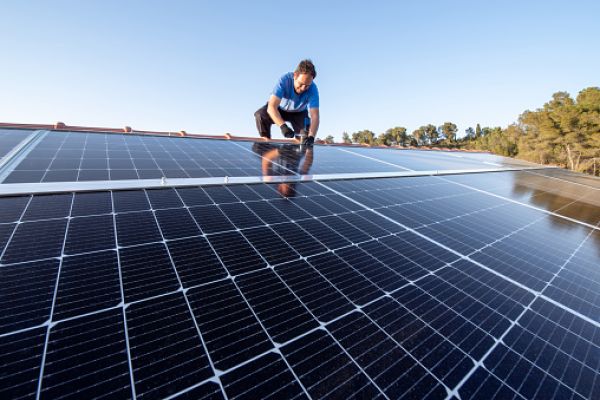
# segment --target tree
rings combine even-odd
[[[415,141],[417,146],[421,146],[427,144],[427,135],[425,131],[425,127],[423,126],[413,131],[412,135]]]
[[[390,146],[393,145],[398,145],[405,146],[408,142],[408,136],[406,132],[406,128],[402,127],[396,127],[388,129],[385,133],[381,133],[378,139],[379,143]]]
[[[465,138],[460,145],[470,149],[486,150],[506,156],[513,156],[543,164],[556,164],[577,171],[600,175],[600,87],[591,87],[581,90],[575,100],[567,92],[555,92],[549,101],[535,111],[526,110],[519,117],[518,123],[511,124],[505,129],[498,127],[482,127],[478,123],[474,132],[471,128],[467,129]],[[443,126],[439,130],[444,131]]]
[[[456,139],[456,135],[458,130],[456,124],[449,122],[444,122],[444,124],[443,125],[439,127],[439,130],[447,140],[451,143],[453,143]]]
[[[361,130],[363,131],[359,131],[352,134],[352,142],[362,144],[367,144],[371,145],[375,143],[375,133],[369,130]]]
[[[439,133],[436,126],[431,124],[429,124],[423,127],[424,131],[427,139],[430,145],[434,145],[438,143],[439,137]]]
[[[351,144],[352,142],[352,141],[348,133],[344,131],[342,135],[342,139],[343,143],[347,144]]]
[[[464,139],[469,141],[475,139],[475,132],[473,128],[471,127],[470,127],[465,130],[465,135]]]
[[[524,151],[521,155],[540,163],[554,163],[577,171],[594,173],[595,160],[600,154],[600,92],[600,88],[589,87],[581,91],[574,101],[567,92],[560,92],[554,93],[551,100],[535,111],[526,111],[519,117],[525,133],[519,142]]]
[[[418,143],[416,139],[413,135],[408,135],[408,145],[414,147],[418,146]]]
[[[330,144],[334,143],[334,137],[331,135],[329,135],[324,139],[325,143]]]
[[[492,132],[492,128],[488,127],[484,127],[481,129],[480,136],[480,137],[484,137],[490,133]]]

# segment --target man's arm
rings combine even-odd
[[[320,121],[320,117],[319,108],[310,108],[309,111],[310,115],[311,123],[310,122],[309,136],[316,137],[318,130]]]
[[[269,115],[273,121],[278,127],[285,123],[280,113],[278,108],[281,102],[281,98],[274,95],[271,95],[268,101],[267,111]]]

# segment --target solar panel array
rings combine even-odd
[[[291,175],[302,172],[302,167],[307,161],[307,150],[293,144],[281,145],[274,144],[219,140],[114,134],[67,132],[47,133],[35,147],[24,156],[2,183],[27,183],[92,181],[175,178],[238,177],[270,175]],[[398,150],[347,149],[318,146],[310,150],[310,157],[319,160],[306,165],[311,174],[372,173],[445,169],[478,169],[502,165],[485,160],[496,160],[496,157],[487,156],[480,159],[473,156],[465,157],[450,153],[430,152],[419,161],[419,157],[408,152],[403,154],[402,165],[393,163]],[[5,141],[9,145],[19,136],[14,131],[6,130],[7,134],[0,133],[0,151]]]
[[[179,399],[268,398],[429,398],[433,399],[548,398],[600,398],[600,237],[594,185],[549,171],[519,171],[434,177],[337,180],[295,183],[295,197],[281,198],[281,183],[237,184],[175,188],[55,193],[0,197],[0,398],[175,398]],[[162,148],[204,152],[230,145],[248,154],[254,164],[258,164],[250,147],[211,140],[197,140],[193,146],[181,146],[182,138],[160,138]],[[324,172],[335,167],[335,151],[351,157],[349,150],[317,147],[313,166],[318,167],[319,154],[327,154]],[[80,134],[57,135],[52,164],[66,142]],[[83,134],[78,143],[107,142],[111,135]],[[41,150],[42,141],[27,157],[43,159]],[[397,168],[410,169],[398,151]],[[208,166],[210,162],[198,155],[198,165]],[[222,168],[215,157],[213,171]],[[94,150],[86,144],[84,154]]]

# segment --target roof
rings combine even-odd
[[[249,138],[214,138],[98,128],[5,124],[0,127],[0,316],[0,397],[203,398],[598,398],[600,394],[600,179],[487,154],[316,145],[309,149],[287,141],[256,142]]]

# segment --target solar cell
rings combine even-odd
[[[360,398],[384,398],[381,392],[375,385],[336,342],[329,334],[321,330],[316,330],[282,347],[281,351],[290,366],[311,397],[316,398],[343,398],[347,399]]]
[[[61,322],[50,329],[44,361],[40,395],[47,398],[60,397],[71,399],[75,399],[83,397],[94,397],[99,395],[112,396],[119,398],[130,398],[132,394],[131,382],[126,347],[124,322],[122,310],[114,309]]]
[[[309,258],[308,261],[312,266],[351,301],[356,305],[364,305],[386,294],[380,288],[343,260],[332,253],[326,253]]]
[[[158,210],[154,213],[163,236],[166,239],[175,239],[200,235],[201,233],[195,221],[187,209],[182,208],[180,209],[176,209]]]
[[[294,262],[284,264],[274,268],[277,274],[320,322],[327,322],[351,311],[355,308],[346,297],[332,286],[325,278],[312,268],[303,260],[299,260]]]
[[[252,308],[264,328],[275,343],[282,344],[319,326],[317,322],[304,306],[279,278],[276,274],[269,270],[263,270],[237,277],[236,282],[245,298]]]
[[[177,293],[145,301],[131,305],[126,311],[128,335],[132,366],[132,371],[135,381],[136,394],[138,398],[163,398],[210,378],[213,374],[208,357],[204,349],[193,319],[182,293]]]
[[[275,265],[295,260],[300,258],[300,254],[291,247],[284,238],[280,237],[275,231],[268,227],[258,227],[256,228],[246,229],[242,231],[243,235],[249,242],[262,256],[270,265]]]
[[[111,192],[93,192],[87,193],[76,193],[74,196],[71,212],[71,217],[107,214],[112,213],[113,209]]]
[[[59,218],[63,218],[69,215],[73,198],[72,194],[59,194],[55,195],[39,195],[33,196],[29,204],[25,213],[21,219],[24,221],[32,221],[44,219]]]
[[[25,222],[18,225],[10,240],[9,244],[5,248],[0,261],[4,264],[9,264],[22,262],[56,257],[60,257],[64,241],[64,235],[67,225],[67,219],[54,219],[32,222]]]
[[[58,320],[75,317],[117,306],[121,301],[121,287],[117,252],[113,250],[104,251],[73,256],[63,258],[58,284],[56,288],[56,298],[54,302],[53,319]]]
[[[4,336],[0,334],[0,397],[10,399],[25,399],[35,397],[38,387],[38,383],[44,348],[46,339],[47,329],[45,327],[19,332]]]
[[[222,371],[230,369],[241,363],[249,360],[272,349],[273,345],[248,304],[232,281],[228,279],[222,281],[211,283],[191,289],[187,294],[196,320],[215,368]]]
[[[235,275],[260,269],[266,267],[266,263],[263,259],[243,236],[239,232],[233,231],[231,232],[219,233],[207,236],[208,240],[227,270],[231,275]]]
[[[371,320],[361,313],[353,313],[328,325],[328,329],[338,342],[359,365],[387,397],[391,399],[406,398],[445,398],[446,390],[441,382],[434,377],[393,339],[389,336]],[[461,366],[455,358],[451,363],[446,362],[444,366],[454,372],[454,380],[460,379]],[[440,357],[450,358],[453,354],[446,354]]]
[[[280,356],[273,353],[267,353],[267,354],[240,367],[226,374],[222,378],[224,389],[229,398],[242,399],[309,399],[301,386]]]
[[[203,237],[193,237],[181,240],[168,241],[167,244],[171,258],[184,288],[189,288],[189,287],[218,280],[227,277],[227,272],[210,246],[207,240]]]
[[[3,312],[0,318],[0,335],[42,324],[49,319],[52,306],[58,271],[59,263],[55,260],[49,260],[0,267],[0,275],[2,286],[0,293],[0,302]]]
[[[171,292],[177,290],[180,286],[174,269],[165,245],[161,243],[151,244],[126,248],[119,250],[122,282],[125,301],[130,302]]]
[[[557,187],[537,193],[511,192],[512,179],[534,173],[517,172],[445,177],[365,179],[294,183],[295,196],[282,199],[280,184],[236,184],[196,187],[61,193],[0,198],[0,307],[0,396],[8,398],[47,397],[194,398],[598,398],[600,364],[597,230],[590,228],[590,218],[578,222],[555,215],[590,199],[588,194],[548,203],[548,195],[562,192]],[[188,140],[182,148],[180,139],[69,133],[49,136],[30,152],[22,166],[44,166],[44,177],[78,163],[77,177],[128,170],[140,175],[169,172],[238,173],[246,161],[260,169],[258,155],[233,142]],[[351,159],[365,160],[347,168],[389,168],[393,166],[338,149],[316,147],[324,162],[314,171],[330,171]],[[233,146],[249,157],[236,160],[220,153]],[[467,165],[488,161],[484,156],[457,160]],[[564,179],[559,175],[539,173],[535,181]],[[376,159],[378,149],[351,149]],[[573,180],[569,184],[593,190],[593,185]],[[432,154],[427,160],[447,159],[449,155]]]

